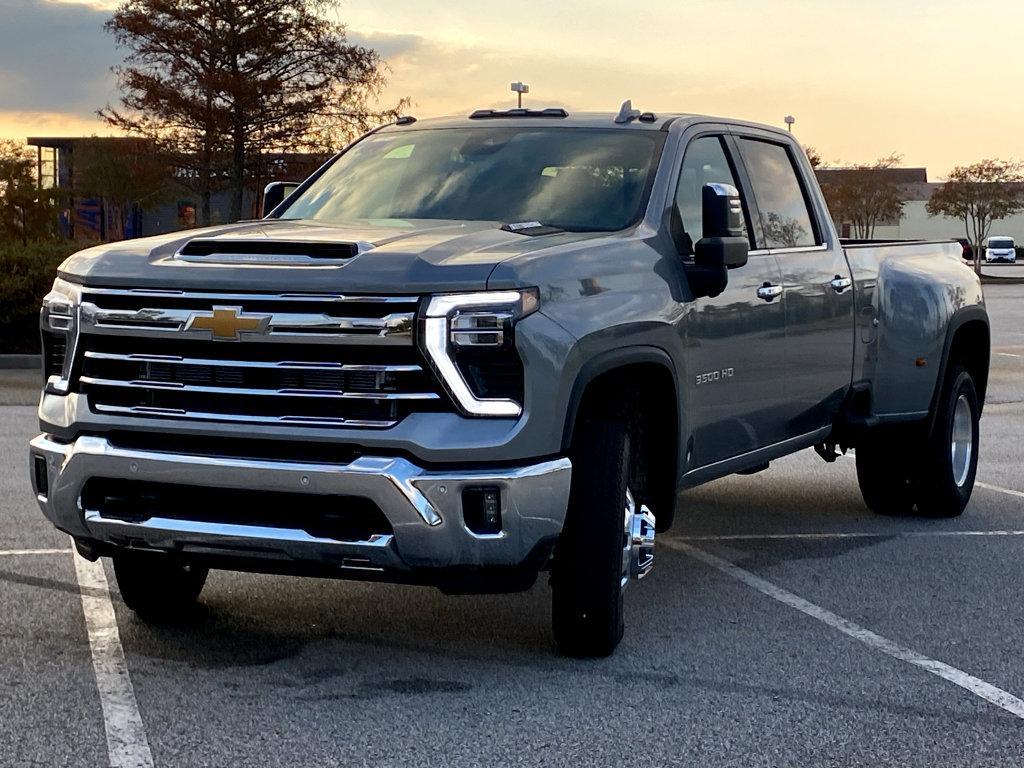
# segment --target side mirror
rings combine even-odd
[[[702,187],[703,237],[714,238],[739,237],[743,236],[743,210],[738,190],[731,185],[722,183],[708,183]]]
[[[271,182],[265,186],[263,196],[263,202],[261,212],[261,218],[265,217],[286,199],[290,195],[297,189],[300,183],[296,182]]]
[[[704,296],[713,297],[718,295],[725,289],[728,279],[727,270],[745,266],[748,260],[749,242],[743,231],[743,211],[738,191],[731,185],[719,183],[708,183],[702,189],[703,238],[694,245],[694,263],[686,269],[689,281],[695,297]]]

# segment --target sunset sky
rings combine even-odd
[[[865,162],[897,151],[908,165],[927,165],[932,180],[943,177],[953,166],[988,157],[1024,160],[1024,67],[1018,43],[1024,30],[1024,3],[1017,0],[693,0],[580,0],[499,2],[495,0],[344,0],[340,10],[352,40],[377,48],[393,70],[384,103],[410,96],[416,117],[466,113],[477,107],[512,105],[509,81],[523,80],[532,86],[526,105],[614,111],[625,97],[643,109],[721,114],[781,125],[786,113],[796,116],[795,134],[832,162]],[[109,68],[121,58],[110,37],[100,28],[115,3],[44,0],[0,0],[0,137],[106,134],[93,110],[117,99]]]

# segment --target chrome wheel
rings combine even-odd
[[[624,526],[621,587],[624,589],[630,578],[641,579],[649,573],[653,566],[656,518],[647,505],[641,505],[638,511],[631,489],[626,489],[626,503],[624,511]]]
[[[954,483],[961,488],[966,481],[969,474],[972,459],[974,438],[973,433],[973,415],[970,403],[966,395],[960,395],[954,407],[951,443],[951,454]]]

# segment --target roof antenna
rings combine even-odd
[[[617,115],[614,120],[615,123],[628,123],[632,120],[640,117],[640,111],[632,108],[631,100],[627,100],[623,102]]]

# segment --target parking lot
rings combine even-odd
[[[124,609],[108,566],[109,596],[101,578],[72,559],[68,541],[43,520],[32,497],[26,470],[26,442],[37,430],[31,405],[0,405],[0,761],[3,765],[141,763],[161,765],[464,764],[572,765],[785,764],[1021,765],[1024,758],[1024,565],[1024,284],[987,287],[993,330],[992,378],[984,417],[978,487],[964,516],[950,521],[882,518],[869,513],[861,501],[851,458],[827,465],[810,451],[777,462],[760,475],[727,478],[680,495],[676,528],[659,539],[652,576],[627,588],[627,635],[614,657],[584,662],[555,657],[549,627],[549,588],[543,579],[527,594],[448,598],[431,589],[226,573],[211,574],[198,616],[188,625],[150,628]],[[18,377],[7,376],[5,404],[19,401]],[[103,621],[112,602],[117,624]]]

